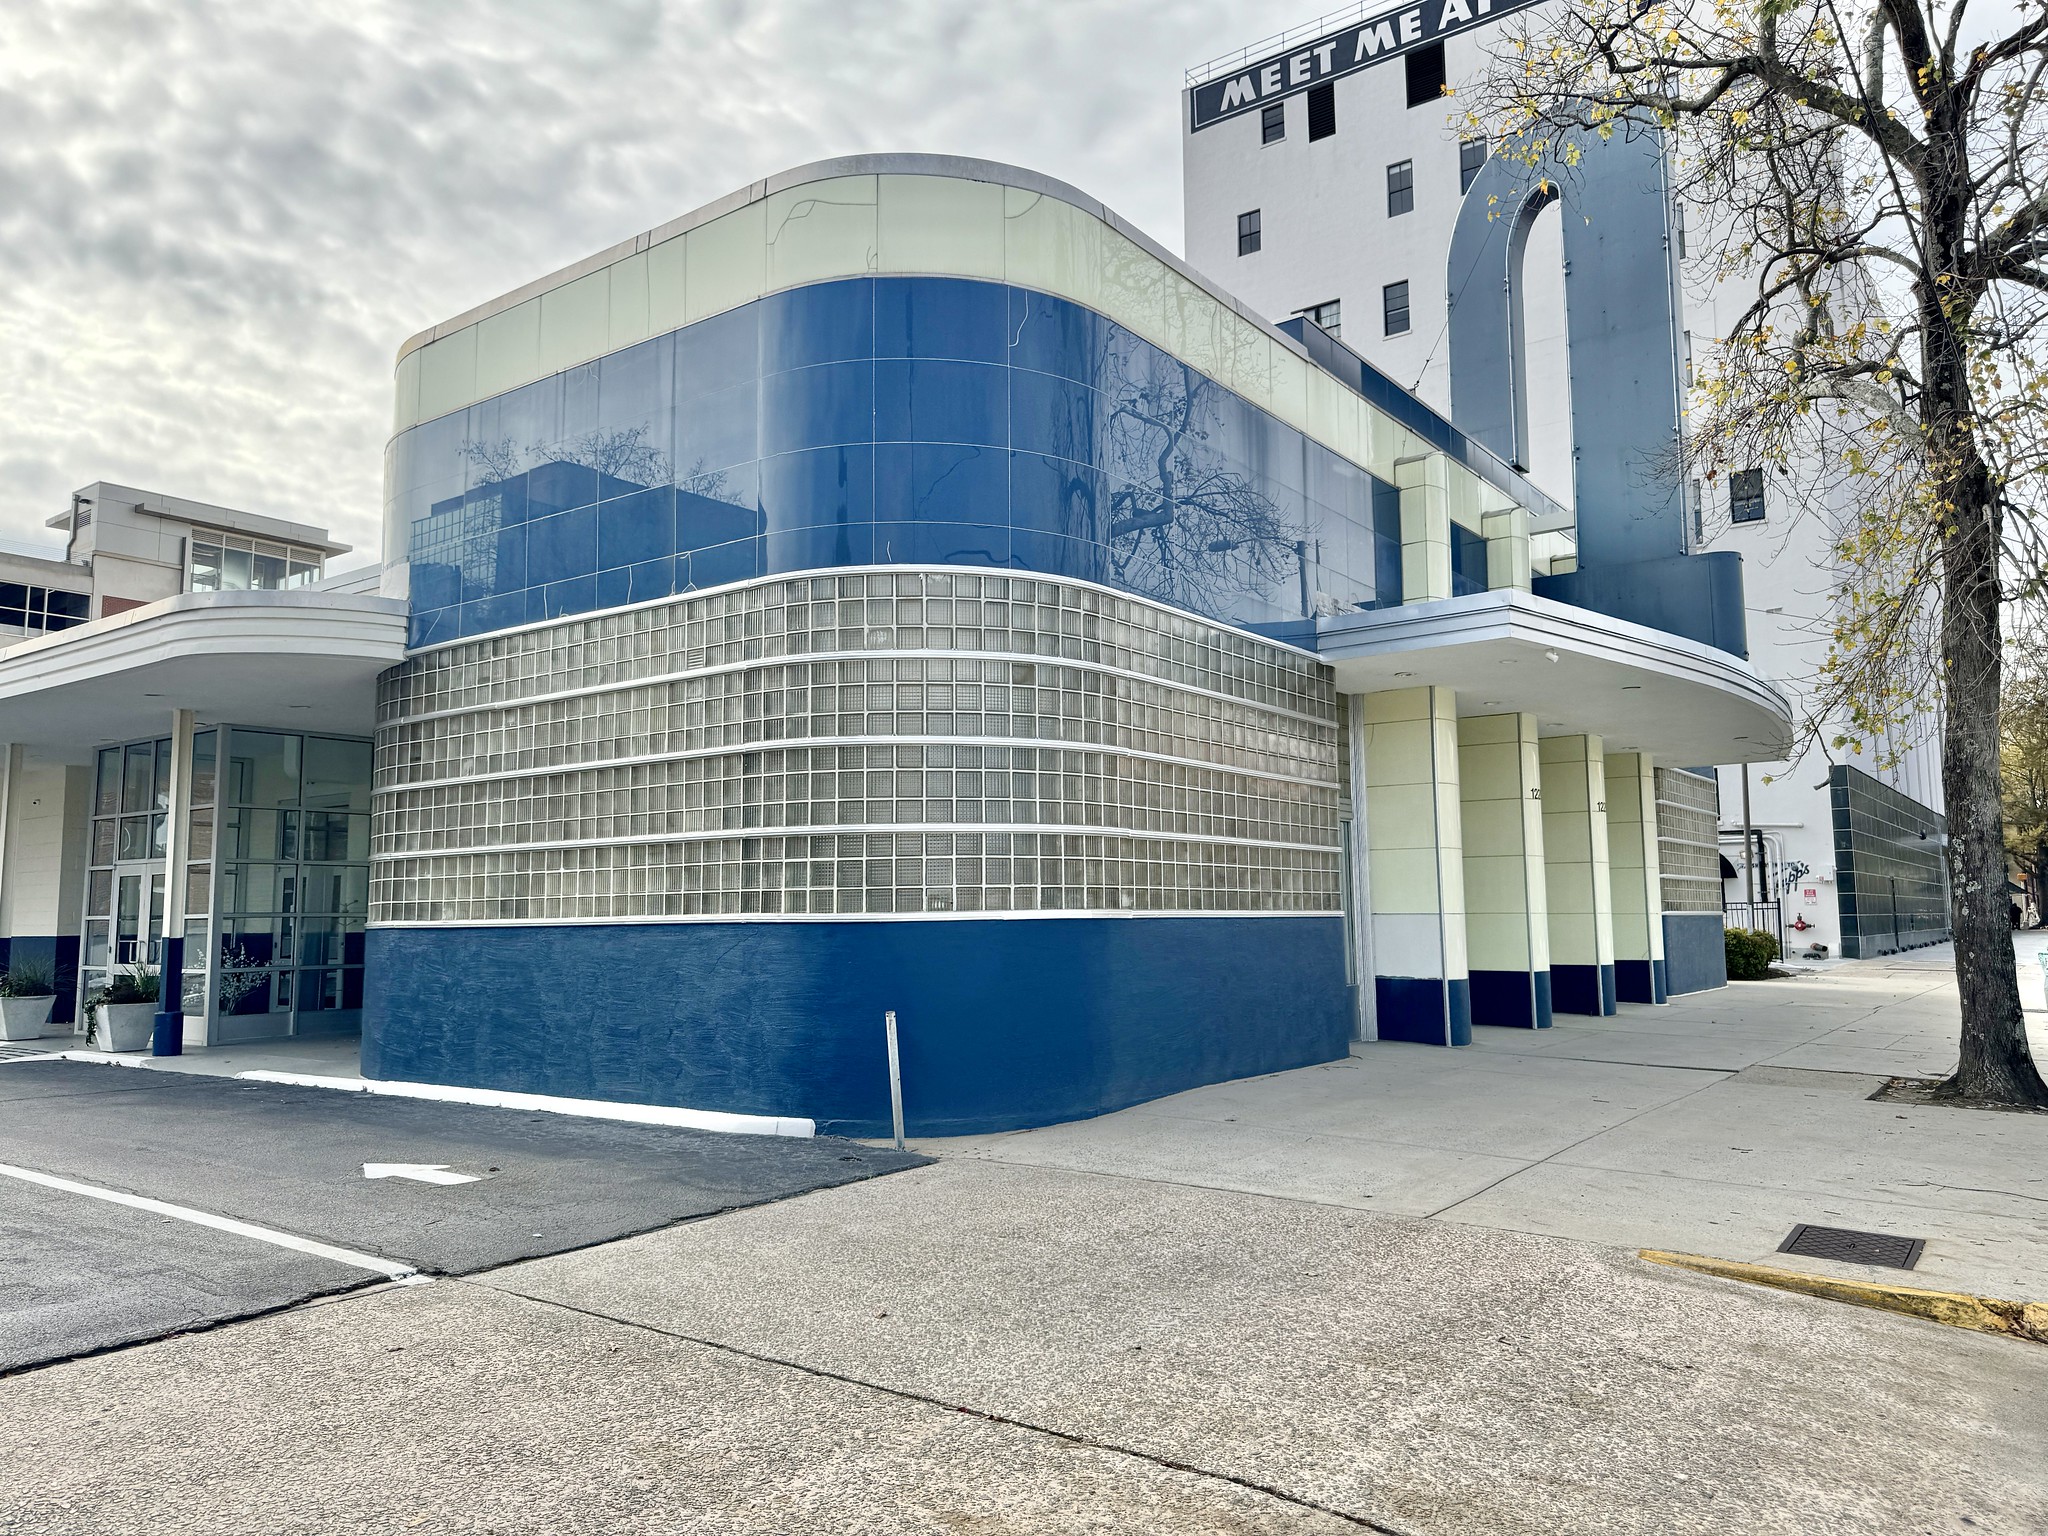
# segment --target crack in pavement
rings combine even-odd
[[[1134,1447],[1101,1440],[1027,1420],[812,1365],[550,1298],[536,1296],[471,1278],[452,1283],[475,1286],[540,1307],[558,1309],[604,1323],[621,1326],[819,1379],[862,1388],[899,1400],[972,1416],[985,1422],[1038,1434],[1072,1445],[1123,1456],[1178,1473],[1233,1485],[1292,1506],[1324,1514],[1382,1536],[1422,1536],[1411,1528],[1395,1526],[1237,1475],[1188,1463]]]

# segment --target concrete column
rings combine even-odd
[[[1530,518],[1526,508],[1512,506],[1484,513],[1481,532],[1487,541],[1488,590],[1511,589],[1530,592],[1532,584],[1532,566],[1530,550]]]
[[[1663,937],[1661,871],[1657,837],[1657,803],[1653,760],[1647,753],[1609,753],[1605,758],[1615,958],[1616,990],[1619,1000],[1663,1004],[1668,996]]]
[[[1445,1045],[1469,1044],[1471,1014],[1465,931],[1463,863],[1455,699],[1449,688],[1417,687],[1363,697],[1366,777],[1370,784],[1368,827],[1374,973],[1379,1038]]]
[[[181,1055],[186,1041],[182,1011],[183,941],[186,867],[189,855],[193,714],[188,708],[172,711],[170,790],[167,809],[165,896],[160,962],[160,993],[152,1047],[154,1056]]]
[[[1451,542],[1447,459],[1440,453],[1396,462],[1394,479],[1401,496],[1402,602],[1411,603],[1448,598],[1451,594]]]
[[[1351,903],[1346,915],[1356,973],[1354,1035],[1361,1041],[1379,1039],[1375,954],[1372,925],[1373,910],[1367,793],[1367,752],[1366,697],[1350,694],[1346,699],[1347,740],[1346,745],[1351,816],[1351,837],[1348,853]]]
[[[21,777],[22,747],[9,743],[0,759],[0,946],[13,937],[14,930],[9,920],[13,880],[9,859],[12,852],[12,829],[15,789]],[[4,948],[0,948],[0,969],[4,969],[9,960]]]
[[[1556,736],[1540,740],[1545,870],[1548,903],[1553,1007],[1557,1011],[1607,1016],[1616,1012],[1613,915],[1602,744],[1599,736]]]
[[[1549,927],[1537,721],[1530,713],[1463,717],[1458,723],[1464,883],[1473,1024],[1544,1028],[1552,1023]]]

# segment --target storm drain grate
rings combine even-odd
[[[1924,1246],[1924,1240],[1882,1233],[1799,1224],[1778,1247],[1780,1252],[1841,1262],[1906,1269],[1915,1268]]]

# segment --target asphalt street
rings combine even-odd
[[[432,1275],[467,1274],[913,1166],[925,1158],[838,1140],[732,1135],[65,1062],[0,1064],[0,1164],[254,1225],[280,1237],[349,1251],[367,1262],[353,1264],[78,1192],[0,1175],[0,1372],[256,1313],[383,1280],[377,1260]],[[365,1164],[395,1164],[468,1176],[461,1184],[365,1176]]]

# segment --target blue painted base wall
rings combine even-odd
[[[1661,1005],[1668,998],[1666,960],[1622,960],[1616,962],[1614,970],[1618,1000]]]
[[[1550,974],[1547,970],[1534,972],[1474,970],[1470,975],[1472,1018],[1474,1024],[1526,1028],[1549,1028],[1554,1024]]]
[[[0,973],[18,962],[38,964],[51,972],[55,989],[49,1028],[52,1032],[59,1025],[75,1026],[80,938],[74,934],[55,936],[19,936],[0,939]]]
[[[1379,1039],[1444,1046],[1462,1046],[1471,1043],[1472,996],[1470,978],[1411,978],[1380,976],[1375,979]]]
[[[1727,986],[1724,920],[1719,912],[1675,913],[1663,914],[1667,989],[1672,996]]]
[[[747,1113],[812,1117],[824,1134],[878,1136],[890,1129],[883,1012],[898,1012],[907,1129],[916,1136],[981,1133],[1089,1117],[1204,1084],[1344,1058],[1352,1031],[1340,918],[1144,918],[594,925],[372,929],[368,934],[362,1064],[366,1076]]]
[[[1614,965],[1552,964],[1553,1009],[1558,1012],[1602,1016],[1614,1015],[1617,1011],[1616,977]]]

